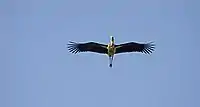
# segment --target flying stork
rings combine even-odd
[[[79,43],[70,41],[69,40],[68,47],[69,52],[76,54],[76,53],[83,52],[93,52],[97,53],[104,54],[108,55],[109,59],[109,67],[112,67],[113,58],[115,54],[130,52],[139,52],[147,54],[151,54],[154,50],[155,48],[155,44],[153,42],[145,43],[128,42],[127,43],[119,44],[118,45],[114,43],[114,38],[112,35],[110,38],[110,43],[107,45],[94,42]]]

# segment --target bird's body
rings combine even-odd
[[[114,38],[112,37],[111,36],[111,41],[110,42],[107,46],[107,52],[108,50],[107,54],[109,58],[110,63],[109,66],[112,67],[112,62],[114,57],[115,51],[116,53],[116,50],[114,42]]]
[[[108,52],[107,51],[108,56],[113,56],[115,54],[116,50],[116,49],[114,44],[108,44],[107,48]]]
[[[110,63],[109,66],[112,67],[112,62],[115,54],[123,53],[128,52],[140,52],[148,54],[152,53],[153,50],[154,52],[155,45],[150,42],[151,43],[142,44],[134,42],[130,42],[122,44],[116,45],[115,45],[114,41],[114,37],[111,36],[111,39],[109,44],[107,45],[94,42],[81,43],[71,42],[70,43],[68,47],[69,51],[76,54],[76,53],[81,52],[93,52],[103,54],[107,54],[107,55],[109,58]]]

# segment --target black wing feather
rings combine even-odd
[[[154,45],[153,42],[148,43],[144,44],[134,42],[130,42],[128,43],[127,43],[116,45],[116,55],[117,53],[132,52],[141,52],[146,54],[150,54],[154,51],[155,47],[155,43]]]
[[[68,45],[68,48],[69,52],[73,53],[77,54],[75,53],[84,52],[88,52],[86,51],[99,53],[106,54],[107,52],[107,48],[106,47],[107,45],[102,44],[93,42],[81,43],[72,42],[70,41]]]

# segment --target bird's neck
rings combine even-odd
[[[113,46],[114,45],[114,41],[110,41],[110,45]]]

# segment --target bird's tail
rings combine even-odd
[[[112,67],[113,57],[114,56],[109,56],[109,67]]]

